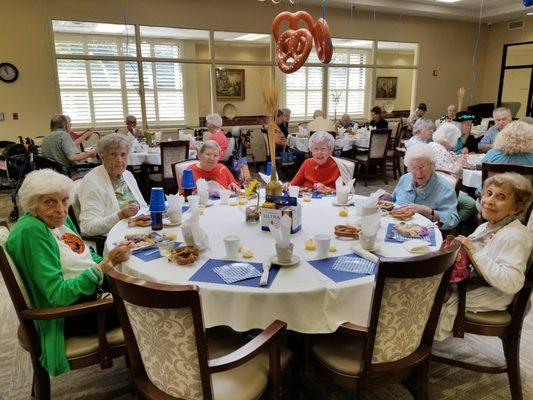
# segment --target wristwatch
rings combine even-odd
[[[435,210],[433,209],[431,209],[431,215],[430,213],[431,219],[433,222],[435,219]]]

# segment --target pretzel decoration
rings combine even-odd
[[[331,61],[333,50],[329,27],[326,21],[322,17],[315,23],[310,14],[304,11],[300,11],[293,13],[285,11],[276,16],[272,24],[273,35],[276,41],[276,53],[277,63],[281,71],[288,74],[296,71],[303,66],[309,55],[314,41],[320,61],[326,64]],[[285,21],[289,22],[289,29],[281,33],[279,32],[280,24]],[[308,26],[305,28],[299,28],[298,25],[301,20]],[[290,64],[286,64],[290,60],[294,61]]]

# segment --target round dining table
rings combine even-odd
[[[218,199],[199,216],[199,225],[208,235],[209,243],[205,250],[201,251],[198,260],[193,265],[181,266],[163,257],[148,261],[144,261],[133,254],[121,267],[124,273],[154,282],[168,284],[193,284],[199,287],[205,326],[210,327],[226,325],[237,331],[244,331],[256,328],[264,328],[277,318],[288,323],[288,329],[303,333],[332,333],[345,321],[364,326],[368,325],[376,275],[363,275],[356,278],[336,282],[313,266],[313,261],[318,259],[316,252],[305,249],[305,241],[317,234],[326,234],[332,237],[331,243],[337,250],[329,253],[329,258],[353,253],[351,249],[358,241],[335,238],[334,233],[335,224],[357,223],[356,206],[347,206],[348,216],[340,216],[341,207],[334,206],[336,197],[324,197],[307,202],[299,201],[302,208],[302,229],[290,236],[295,253],[301,260],[297,265],[281,267],[268,287],[195,281],[194,277],[210,259],[225,260],[225,250],[223,239],[226,235],[239,235],[243,248],[252,252],[254,257],[247,259],[240,257],[235,261],[261,263],[275,255],[275,240],[270,232],[262,230],[259,223],[251,224],[245,222],[245,206],[222,205]],[[381,257],[408,257],[412,256],[401,243],[392,243],[384,240],[388,225],[399,221],[382,215],[377,236],[377,249],[374,253]],[[127,221],[122,220],[113,227],[107,237],[105,252],[109,251],[115,244],[124,240],[125,234],[151,232],[151,228],[127,227]],[[164,227],[163,232],[176,234],[178,243],[184,241],[179,227]],[[411,221],[426,226],[431,226],[431,222],[423,216],[416,214]],[[435,245],[429,248],[436,251],[442,243],[442,234],[435,227]],[[187,220],[190,215],[188,211],[183,214],[183,221]],[[354,196],[355,202],[362,201],[364,197]]]

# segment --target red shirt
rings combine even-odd
[[[220,130],[219,130],[212,134],[212,135],[209,140],[212,140],[216,142],[219,146],[221,150],[220,153],[220,160],[224,160],[224,155],[226,150],[228,146],[228,140],[224,133]]]
[[[291,182],[291,185],[303,187],[313,188],[315,183],[320,183],[328,187],[335,189],[335,181],[340,176],[340,172],[336,163],[331,156],[324,164],[320,165],[312,158],[306,159],[300,168],[298,172]]]
[[[201,178],[208,180],[214,180],[227,189],[232,182],[238,185],[234,177],[227,167],[220,163],[215,166],[211,171],[206,171],[200,168],[198,163],[188,167],[192,170],[195,181]]]
[[[69,132],[69,133],[72,139],[75,140],[79,138],[79,136],[76,132],[72,131]]]

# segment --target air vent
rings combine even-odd
[[[524,21],[522,20],[518,20],[516,21],[510,21],[507,26],[508,30],[514,30],[523,29],[524,25]]]

